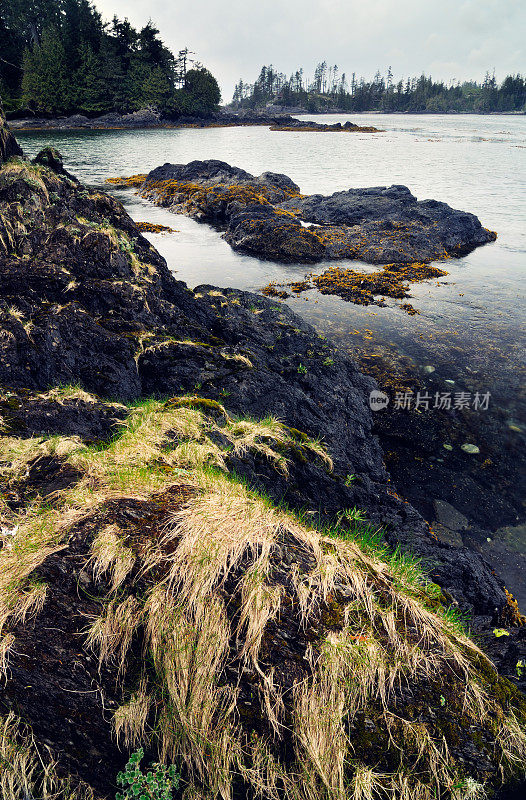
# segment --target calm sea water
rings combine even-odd
[[[406,184],[419,199],[434,198],[477,215],[485,227],[498,231],[498,240],[463,258],[446,261],[447,277],[412,286],[410,301],[421,313],[411,318],[391,300],[386,308],[356,306],[312,291],[288,301],[293,308],[358,358],[373,349],[382,355],[386,369],[408,366],[425,381],[433,368],[433,386],[491,393],[490,413],[502,426],[503,446],[524,453],[526,422],[524,383],[526,224],[524,189],[526,182],[526,117],[454,115],[420,116],[387,115],[323,116],[315,119],[329,122],[351,120],[385,129],[377,134],[273,132],[264,127],[132,131],[19,133],[18,137],[27,154],[34,155],[44,145],[52,143],[62,152],[67,168],[88,184],[102,186],[106,177],[146,172],[162,163],[211,158],[224,160],[258,175],[265,170],[287,173],[305,193],[329,193],[351,187]],[[153,206],[127,190],[112,190],[123,202],[134,219],[166,224],[178,229],[176,234],[149,236],[177,276],[193,287],[203,282],[258,291],[271,280],[285,281],[302,277],[308,270],[301,264],[279,265],[234,253],[216,230]],[[525,535],[514,533],[514,548],[526,554]],[[485,442],[475,440],[482,431],[468,439],[484,450]]]

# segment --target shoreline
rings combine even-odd
[[[370,115],[381,116],[386,115],[409,116],[478,116],[483,117],[500,116],[523,117],[526,112],[439,112],[363,111],[321,111],[293,110],[269,115],[254,113],[253,115],[223,114],[203,118],[187,117],[176,120],[165,119],[153,112],[137,112],[126,115],[113,114],[90,118],[79,115],[51,118],[31,117],[9,120],[10,127],[14,132],[70,131],[91,130],[95,131],[126,130],[155,130],[246,127],[268,127],[272,130],[279,131],[296,130],[302,133],[306,130],[319,131],[344,131],[348,129],[338,123],[327,125],[315,122],[308,126],[297,117],[314,116],[355,116]],[[380,132],[368,127],[357,126],[348,130],[359,132]]]

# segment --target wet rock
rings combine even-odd
[[[456,547],[462,547],[464,543],[462,537],[458,531],[447,527],[440,523],[434,522],[432,526],[433,531],[441,542]]]
[[[34,164],[45,166],[47,167],[57,174],[68,177],[70,179],[76,181],[76,178],[70,173],[65,170],[62,157],[58,150],[51,146],[49,146],[42,149],[33,160]]]
[[[230,219],[229,226],[224,238],[236,249],[253,254],[258,257],[281,262],[316,262],[323,258],[324,252],[324,247],[317,236],[306,228],[301,226],[298,220],[285,220],[272,214],[264,215],[260,212],[256,216],[250,212],[236,215]]]
[[[320,195],[301,196],[297,186],[286,176],[271,176],[268,172],[258,177],[220,161],[209,160],[180,164],[165,164],[148,173],[140,192],[143,196],[176,212],[215,224],[227,225],[225,238],[233,248],[274,260],[307,262],[328,259],[359,259],[370,263],[405,264],[461,255],[480,245],[495,240],[496,234],[484,228],[475,216],[434,200],[418,201],[406,186],[378,187],[346,190],[327,197]],[[308,230],[303,227],[306,222],[314,226]]]
[[[147,182],[165,181],[169,180],[199,182],[205,185],[209,184],[213,185],[221,183],[228,185],[238,184],[239,182],[252,180],[253,176],[244,170],[230,165],[226,162],[212,159],[205,161],[193,161],[186,164],[172,164],[167,162],[163,165],[152,170],[148,175]]]
[[[465,443],[461,445],[461,449],[465,452],[469,454],[476,454],[480,453],[480,450],[478,446],[471,443]]]
[[[340,122],[332,124],[319,123],[311,120],[307,121],[295,119],[279,118],[270,128],[274,131],[289,131],[312,132],[351,132],[376,133],[380,130],[372,126],[360,126],[349,121],[345,122],[343,126]]]
[[[96,117],[90,117],[80,114],[52,118],[37,117],[32,109],[23,109],[7,114],[14,129],[63,130],[88,129],[97,130],[113,129],[170,128],[187,128],[263,126],[280,131],[310,131],[335,132],[339,131],[356,132],[377,132],[377,129],[369,126],[363,127],[348,121],[342,126],[340,122],[332,125],[310,121],[306,123],[278,110],[270,114],[263,111],[243,110],[238,113],[221,111],[204,115],[172,114],[164,115],[154,108],[150,107],[126,114],[112,112]],[[299,109],[297,113],[303,113],[305,109]]]
[[[437,520],[444,526],[454,531],[459,531],[464,529],[469,525],[468,518],[448,503],[442,500],[433,499],[433,505]]]

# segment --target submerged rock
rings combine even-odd
[[[357,259],[375,264],[407,264],[463,255],[478,246],[495,240],[497,234],[482,227],[477,217],[434,200],[418,201],[406,186],[379,187],[347,190],[327,197],[320,195],[303,196],[296,185],[286,176],[253,176],[224,162],[211,160],[181,165],[166,164],[150,172],[143,181],[138,181],[140,194],[158,204],[203,221],[226,226],[225,238],[233,248],[274,260],[314,262],[329,259]]]

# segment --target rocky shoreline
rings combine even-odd
[[[20,117],[20,113],[9,121],[13,130],[25,131],[58,130],[114,130],[198,128],[260,126],[268,127],[274,131],[282,131],[355,132],[376,133],[379,129],[369,126],[360,126],[351,122],[327,124],[310,121],[306,123],[286,114],[244,113],[233,113],[219,112],[205,116],[191,116],[167,117],[154,109],[144,109],[139,111],[125,114],[115,112],[92,118],[79,114],[58,118],[31,116]]]
[[[9,676],[0,700],[3,714],[16,713],[58,760],[58,776],[108,798],[125,755],[116,747],[123,730],[127,749],[142,738],[183,759],[183,778],[192,791],[219,791],[213,781],[235,772],[228,785],[236,800],[280,783],[280,796],[288,797],[287,781],[301,769],[300,792],[345,791],[336,772],[328,780],[315,757],[298,745],[326,704],[356,709],[344,738],[353,741],[352,781],[373,769],[393,792],[399,781],[422,800],[429,784],[445,788],[454,779],[499,790],[502,759],[495,749],[503,741],[516,760],[526,745],[509,718],[526,719],[525,677],[514,669],[526,650],[523,620],[501,581],[478,554],[439,542],[417,511],[397,495],[386,471],[367,401],[376,384],[287,307],[248,292],[205,285],[191,290],[174,276],[116,199],[83,186],[65,170],[57,152],[47,148],[31,163],[15,158],[0,168],[0,382],[2,511],[4,575],[0,585],[9,648]],[[172,571],[187,535],[197,547],[202,520],[215,520],[218,551],[242,532],[237,556],[225,553],[225,565],[193,588]],[[342,664],[319,643],[357,648],[352,683],[372,629],[365,662],[376,666],[359,679],[376,687],[370,697],[332,696],[330,686],[347,686]],[[384,532],[386,545],[420,557],[436,586],[412,582],[412,562],[374,547],[374,539],[359,552],[347,540],[363,522]],[[204,657],[187,663],[171,645],[162,611],[178,589],[187,627],[173,628]],[[470,613],[473,631],[505,678],[438,615],[442,603]],[[202,681],[206,663],[206,695],[192,694],[192,681],[179,717],[167,717],[161,698],[169,694],[174,709],[181,673]],[[419,655],[408,682],[393,667],[393,687],[387,692],[376,671],[386,669],[380,649],[391,664]],[[464,667],[474,687],[483,679],[491,713],[482,717],[480,697],[472,692],[468,711],[461,702]],[[325,764],[348,758],[341,727],[330,727]],[[168,733],[180,724],[180,741],[210,714],[210,726],[182,751]],[[296,193],[284,175],[258,178],[272,196]],[[138,615],[125,650],[115,624],[134,608]],[[262,594],[253,595],[247,578],[263,572],[271,577]],[[2,159],[17,154],[15,142],[2,125]],[[447,770],[430,778],[435,758],[446,759],[442,743],[448,737]],[[426,752],[421,781],[411,775],[410,760]],[[506,627],[506,647],[495,646],[494,626]],[[87,618],[93,621],[91,646],[80,644]],[[187,576],[206,560],[197,551],[197,562],[180,563]],[[219,733],[228,747],[216,774]],[[237,707],[235,732],[226,723],[231,702]],[[181,525],[170,540],[163,537],[176,517]],[[254,772],[263,757],[275,772]],[[312,681],[315,690],[304,696],[296,688]],[[231,630],[219,655],[211,647]],[[395,711],[408,725],[387,724]],[[108,716],[121,720],[115,739]],[[505,763],[508,786],[517,769]],[[314,526],[334,536],[317,540]],[[170,675],[166,670],[165,652],[174,659]],[[299,718],[305,729],[290,735]]]

